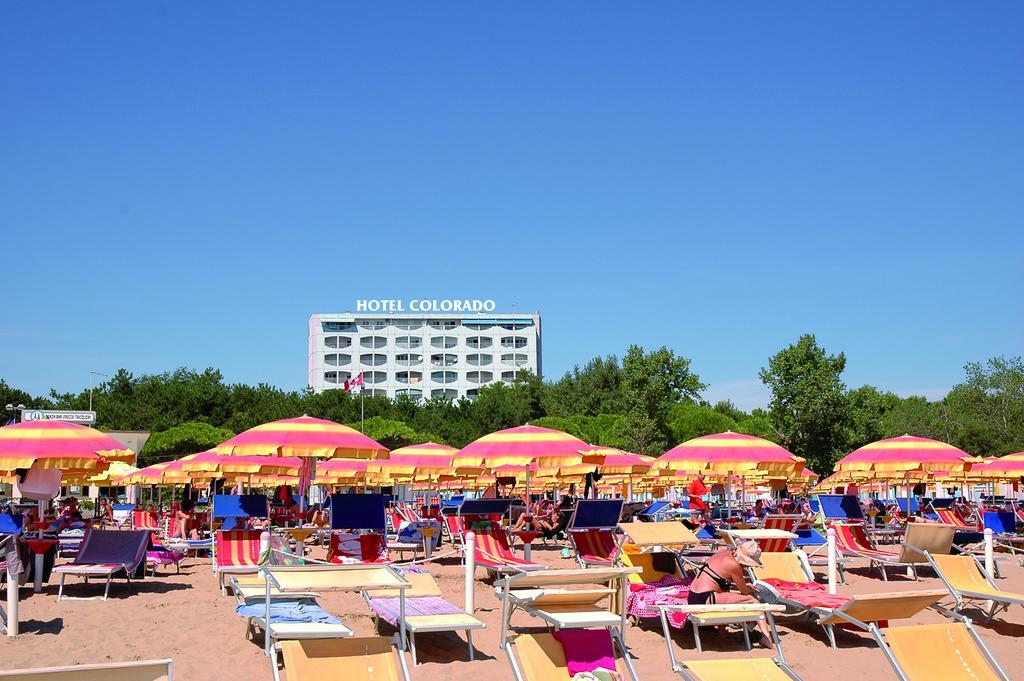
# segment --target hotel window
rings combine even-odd
[[[453,337],[444,336],[442,337],[436,337],[431,339],[431,345],[436,348],[448,349],[453,348],[457,345],[457,338]]]
[[[487,330],[493,327],[493,323],[487,322],[465,321],[464,324],[466,327],[476,331],[480,331]]]
[[[457,363],[458,359],[457,355],[451,354],[440,353],[436,354],[432,354],[430,360],[432,365],[437,366],[442,366],[444,367],[453,366]]]
[[[388,373],[379,371],[371,371],[369,372],[363,372],[364,382],[372,384],[376,384],[386,382]]]
[[[493,338],[482,336],[468,337],[466,341],[467,346],[474,349],[483,349],[491,347],[493,343]]]
[[[517,331],[522,330],[528,328],[532,326],[532,322],[517,322],[511,323],[502,324],[501,328],[508,331]]]
[[[399,388],[401,389],[396,389],[395,393],[396,397],[403,395],[415,400],[420,400],[423,396],[423,391],[419,389],[403,388]]]
[[[509,366],[525,366],[528,362],[528,357],[526,354],[518,353],[506,353],[501,356],[502,364]]]
[[[396,373],[396,378],[397,382],[401,383],[416,384],[422,382],[422,373],[417,371],[400,371]]]
[[[450,400],[455,400],[458,396],[458,391],[453,389],[433,389],[431,392],[431,398],[440,398]]]
[[[468,389],[466,392],[466,399],[473,400],[477,398],[479,394],[479,390],[474,388],[475,389]]]
[[[335,349],[343,349],[351,346],[353,340],[349,337],[337,336],[328,336],[324,338],[325,347]]]
[[[429,322],[429,326],[434,329],[443,331],[450,330],[457,328],[460,323],[456,320],[433,320]]]
[[[325,363],[332,366],[344,366],[351,363],[351,355],[334,353],[330,354],[325,354],[324,359]]]
[[[350,372],[329,371],[324,373],[324,380],[329,383],[342,383],[350,378]]]
[[[489,354],[471,354],[467,356],[467,363],[473,366],[486,366],[492,364],[493,356]]]
[[[422,354],[403,353],[396,356],[396,363],[403,366],[413,366],[421,364],[422,360]]]
[[[417,320],[402,319],[394,321],[394,325],[401,330],[415,330],[420,329],[423,325],[423,320]]]
[[[520,349],[526,347],[528,340],[526,337],[514,336],[501,337],[501,347],[508,349]]]
[[[322,322],[322,330],[325,332],[343,332],[348,333],[356,331],[356,325],[352,322]]]
[[[370,336],[368,337],[364,337],[360,339],[360,345],[365,348],[375,349],[385,347],[387,343],[387,339],[385,337],[375,336]]]
[[[503,371],[501,374],[501,380],[505,382],[510,383],[514,382],[517,376],[518,372],[512,371]]]
[[[467,380],[472,383],[489,383],[493,378],[493,374],[488,371],[472,371],[467,373]]]
[[[359,322],[360,328],[368,330],[377,330],[385,328],[388,324],[387,320],[381,319],[367,319]]]
[[[371,389],[367,388],[362,390],[362,394],[367,397],[387,397],[387,391],[382,389]]]
[[[422,343],[422,337],[403,336],[396,338],[396,347],[403,349],[415,349],[421,347]]]
[[[457,381],[457,373],[452,371],[435,371],[431,373],[431,380],[436,383],[451,383]]]
[[[387,360],[386,355],[375,353],[367,353],[360,356],[360,361],[363,365],[372,366],[379,366],[385,364]]]

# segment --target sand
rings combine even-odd
[[[271,668],[259,641],[246,640],[244,621],[234,613],[234,599],[219,594],[208,557],[185,559],[180,576],[163,567],[156,578],[135,585],[127,592],[123,580],[113,585],[109,601],[56,601],[56,584],[46,585],[42,594],[32,594],[30,586],[21,590],[21,637],[0,639],[0,669],[143,659],[173,658],[176,680],[271,679]],[[489,628],[474,635],[477,661],[469,662],[464,637],[452,633],[422,634],[417,637],[420,665],[410,670],[413,681],[444,679],[496,681],[513,678],[504,654],[498,647],[500,608],[492,587],[483,581],[484,571],[478,570],[475,592],[478,615]],[[851,680],[896,678],[869,635],[839,631],[839,651],[830,650],[822,629],[793,619],[781,619],[780,630],[786,658],[805,679]],[[1024,608],[1015,608],[986,625],[977,610],[969,611],[986,643],[1012,679],[1024,679],[1024,659],[1020,645],[1024,631]],[[642,679],[671,679],[667,648],[657,620],[640,627],[629,627],[626,637]],[[696,654],[690,628],[673,634],[673,644],[680,659],[712,658],[749,655],[768,656],[768,651],[745,652],[740,634],[701,629],[705,653]],[[897,576],[887,584],[855,562],[840,593],[870,593],[918,588],[942,588],[941,582],[924,569],[920,582]],[[342,618],[358,635],[372,635],[373,625],[368,609],[358,595],[326,594],[321,602],[326,609]],[[429,565],[448,599],[460,606],[464,601],[463,570],[453,558]],[[1015,560],[1005,560],[1000,588],[1024,593],[1024,571]],[[574,567],[574,563],[560,557],[556,546],[535,548],[534,559],[553,566]],[[99,594],[99,585],[82,586],[79,579],[66,593],[80,595]],[[941,622],[943,617],[929,610],[915,617],[913,623]],[[513,618],[513,624],[528,625],[536,622],[520,614]],[[322,549],[313,548],[312,556],[323,557]]]

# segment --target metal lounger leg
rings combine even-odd
[[[748,623],[744,622],[742,625],[743,629],[744,638],[746,646],[746,649],[749,653],[752,649],[752,647]]]
[[[112,575],[108,575],[104,590],[104,592],[102,600],[106,601],[108,597],[109,593],[109,589],[111,584],[112,579]]]
[[[623,661],[626,666],[632,680],[633,681],[639,681],[639,675],[634,665],[629,651],[625,645],[620,632],[613,629],[611,631],[613,639],[618,642],[623,657]]]
[[[414,632],[409,631],[409,638],[411,655],[413,667],[417,666],[417,654],[416,649],[415,636]]]
[[[837,646],[835,632],[833,625],[830,624],[825,626],[826,632],[829,639],[830,644],[833,650],[837,650]]]
[[[472,633],[471,629],[466,631],[468,646],[468,653],[469,661],[474,661],[475,657],[474,647],[472,637]]]
[[[692,625],[694,636],[695,642],[695,646],[698,653],[702,652],[702,646],[699,631],[698,625],[696,621],[692,621]]]
[[[58,598],[58,602],[61,600],[65,583],[65,579],[66,575],[62,572],[61,575],[59,585]]]

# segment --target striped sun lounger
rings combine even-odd
[[[535,570],[543,570],[546,566],[519,558],[514,555],[509,545],[505,529],[492,525],[490,529],[474,529],[476,536],[474,555],[477,566],[482,567],[491,572],[503,573],[510,572],[519,572]]]
[[[214,556],[214,569],[218,576],[221,593],[225,594],[225,585],[224,576],[228,574],[252,574],[258,572],[259,566],[259,551],[261,530],[221,530],[216,533]]]

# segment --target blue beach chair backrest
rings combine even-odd
[[[905,496],[900,498],[897,498],[896,502],[900,511],[904,514],[908,514],[908,501],[909,503],[909,513],[920,513],[920,505],[918,500],[916,497],[912,497],[908,500]]]
[[[864,520],[864,515],[856,495],[817,495],[822,513],[827,520]]]
[[[115,511],[131,511],[135,509],[135,504],[130,504],[124,503],[126,504],[114,504],[112,508]]]
[[[10,534],[16,536],[20,536],[22,532],[23,515],[19,514],[0,514],[0,534]]]
[[[938,498],[930,500],[930,506],[935,509],[944,509],[949,508],[953,505],[954,499],[950,498]]]
[[[813,498],[808,500],[808,505],[812,512],[816,514],[820,512],[821,508],[820,502],[817,498]]]
[[[608,528],[614,528],[618,523],[621,516],[623,503],[623,499],[583,499],[578,501],[570,526],[573,529]]]
[[[826,544],[826,538],[814,528],[795,529],[795,533],[798,535],[794,542],[798,547],[805,546],[814,546]]]
[[[705,525],[699,529],[696,535],[699,539],[718,539],[719,535],[717,531],[713,526],[709,525]]]
[[[652,516],[661,512],[671,505],[666,501],[657,501],[652,503],[649,507],[640,512],[639,515],[645,515]]]
[[[1016,518],[1014,513],[1010,512],[985,511],[983,514],[983,520],[984,528],[988,529],[992,529],[994,534],[1013,534],[1016,530]]]
[[[337,493],[331,495],[331,528],[339,530],[372,530],[385,531],[386,527],[385,498],[383,494],[343,494]]]
[[[463,501],[459,508],[459,515],[496,515],[503,516],[508,512],[513,500],[505,498],[493,498],[489,499],[468,499]]]
[[[464,498],[462,495],[457,495],[449,499],[442,501],[442,508],[457,508],[462,502]]]
[[[257,494],[255,495],[214,495],[213,500],[211,517],[216,518],[268,518],[268,503],[266,495]]]

